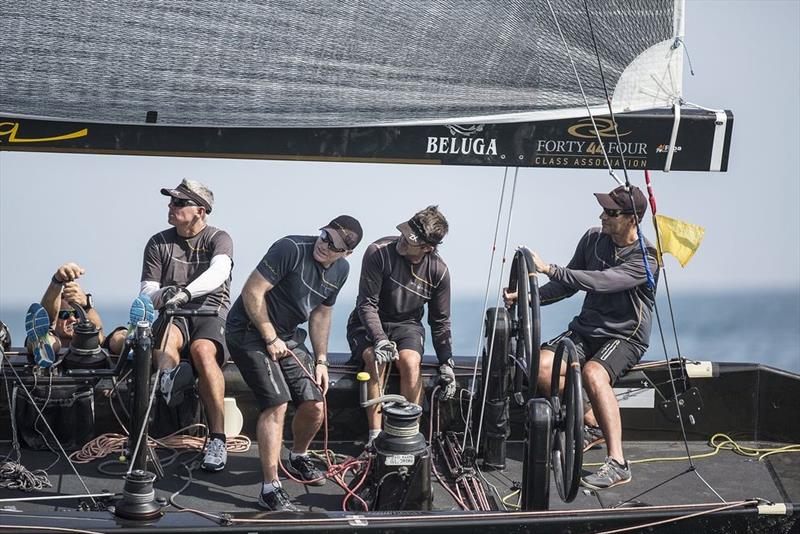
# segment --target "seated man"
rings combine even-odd
[[[456,392],[452,358],[450,318],[450,278],[447,266],[436,250],[448,231],[448,222],[436,206],[430,206],[396,227],[402,235],[382,238],[370,245],[364,255],[356,307],[349,317],[347,328],[347,336],[354,360],[362,359],[371,377],[367,387],[371,399],[380,396],[380,377],[386,364],[396,360],[401,380],[401,395],[411,402],[421,404],[422,386],[420,368],[424,347],[425,331],[421,323],[426,302],[434,348],[440,364],[440,374],[446,376],[447,387],[444,397],[451,396]],[[376,405],[367,409],[369,444],[381,432],[381,416]]]
[[[232,240],[226,232],[207,224],[207,215],[211,213],[214,199],[211,191],[198,181],[184,179],[175,189],[161,189],[161,194],[169,197],[168,222],[173,227],[153,235],[145,246],[141,282],[141,293],[149,296],[156,308],[175,307],[197,310],[213,310],[217,316],[179,317],[169,321],[162,313],[152,327],[159,349],[153,351],[154,363],[162,371],[159,386],[167,406],[177,406],[183,399],[183,391],[195,381],[191,366],[180,357],[191,361],[198,374],[199,392],[208,421],[210,438],[202,466],[205,471],[219,471],[224,469],[227,457],[223,410],[225,382],[221,367],[227,358],[224,336],[226,315],[229,307],[233,249]]]
[[[589,229],[580,240],[573,258],[566,267],[546,263],[533,253],[536,272],[546,274],[551,281],[540,288],[541,305],[547,305],[571,296],[580,290],[587,292],[581,311],[568,325],[568,330],[542,346],[540,353],[539,386],[541,391],[549,391],[555,347],[562,338],[569,337],[574,343],[582,362],[582,379],[594,412],[586,414],[586,421],[591,422],[595,416],[607,444],[608,456],[596,473],[583,477],[582,484],[591,489],[603,489],[626,483],[632,479],[630,467],[623,454],[620,410],[613,389],[614,383],[639,361],[648,347],[651,327],[651,316],[655,299],[655,289],[649,287],[642,253],[638,240],[637,227],[647,208],[647,199],[636,186],[629,191],[621,186],[607,194],[595,193],[603,211],[600,215],[601,227]],[[658,275],[655,248],[645,240],[647,260],[654,277]],[[505,299],[509,306],[516,298],[516,293],[505,293]],[[566,371],[566,364],[561,365],[562,384]],[[588,439],[597,443],[597,437]]]
[[[83,268],[71,261],[60,266],[52,277],[39,305],[31,305],[26,320],[27,345],[29,353],[34,354],[36,360],[52,358],[63,349],[68,349],[74,335],[74,327],[78,320],[77,313],[73,307],[73,303],[82,307],[86,313],[87,319],[93,323],[100,332],[99,337],[103,342],[103,327],[101,319],[94,306],[92,295],[85,292],[77,281],[86,272]],[[52,355],[47,357],[46,352]]]
[[[333,306],[349,272],[349,265],[346,259],[361,240],[363,233],[358,220],[346,215],[341,215],[322,228],[320,236],[287,236],[275,242],[249,277],[228,318],[227,341],[232,357],[249,387],[253,390],[261,410],[257,425],[257,435],[263,478],[258,504],[269,510],[296,511],[277,476],[287,404],[291,399],[297,408],[292,424],[293,444],[285,469],[308,484],[321,485],[325,483],[324,474],[316,468],[307,454],[307,449],[323,422],[323,397],[328,390],[327,351]],[[313,355],[305,345],[306,332],[298,326],[308,321]]]

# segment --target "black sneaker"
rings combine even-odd
[[[620,464],[614,459],[607,457],[604,463],[596,472],[581,479],[582,485],[591,489],[598,490],[610,488],[619,485],[626,484],[632,480],[632,476],[629,461],[624,464]]]
[[[174,407],[179,405],[183,402],[184,396],[184,391],[194,383],[194,376],[190,365],[186,362],[180,362],[176,367],[170,370],[162,370],[159,383],[161,393],[164,400],[168,407]]]
[[[606,441],[600,428],[595,426],[584,425],[583,430],[583,453],[591,449],[597,448]]]
[[[288,472],[295,477],[306,482],[307,484],[315,486],[321,486],[325,484],[326,480],[325,475],[321,470],[316,467],[311,458],[305,455],[295,455],[293,459],[290,454],[290,458],[285,467]]]
[[[268,493],[261,492],[258,499],[258,505],[263,508],[272,511],[289,511],[294,512],[299,510],[290,500],[289,496],[283,488],[279,487]]]

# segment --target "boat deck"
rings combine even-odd
[[[635,464],[631,483],[600,492],[581,489],[573,503],[562,503],[551,479],[551,510],[568,511],[675,505],[712,504],[724,506],[722,499],[729,502],[756,498],[779,503],[800,503],[800,457],[796,454],[774,454],[760,461],[725,450],[706,457],[715,450],[702,442],[690,442],[689,448],[695,459],[696,472],[690,471],[687,460],[669,461],[663,459],[684,457],[685,449],[683,442],[644,441],[625,443],[626,453]],[[248,452],[230,454],[226,469],[220,473],[207,473],[199,469],[193,471],[191,481],[184,463],[190,463],[196,453],[186,452],[165,469],[166,477],[156,482],[156,497],[174,501],[177,506],[215,514],[226,513],[241,519],[270,517],[255,504],[261,478],[257,447],[254,442]],[[0,489],[0,499],[54,495],[97,493],[122,491],[122,478],[100,473],[97,468],[100,461],[77,465],[86,489],[65,462],[60,460],[47,471],[53,487],[27,494],[17,490]],[[63,515],[61,525],[68,528],[115,529],[134,525],[109,519],[110,515],[77,511],[88,498],[59,501],[2,502],[0,524],[16,524],[31,512],[52,517],[53,512],[74,512]],[[323,488],[306,486],[284,479],[284,486],[297,506],[314,514],[341,511],[344,490],[330,480]],[[509,442],[507,468],[502,471],[484,471],[485,476],[513,511],[519,494],[512,495],[522,480],[522,443]],[[51,452],[23,450],[22,461],[29,470],[46,468],[56,459]],[[440,511],[460,510],[453,498],[433,478],[434,508]],[[599,448],[585,453],[584,469],[593,469],[592,464],[602,461],[606,450]],[[358,454],[361,443],[330,443],[332,450],[347,454]],[[767,448],[778,447],[783,444],[742,442],[745,447]],[[9,452],[10,446],[5,442],[0,449],[3,455]],[[196,526],[215,524],[196,516],[200,521]],[[123,471],[123,464],[107,467]],[[174,505],[165,510],[179,510]],[[187,514],[177,514],[188,520]]]

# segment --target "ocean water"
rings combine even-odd
[[[681,352],[686,358],[730,362],[752,362],[800,373],[800,289],[762,293],[685,293],[672,296],[673,312]],[[477,299],[454,299],[452,313],[454,354],[462,356],[475,355],[478,351],[481,322],[483,318],[483,298]],[[664,334],[664,342],[654,321],[650,347],[644,358],[649,360],[663,359],[665,354],[674,357],[677,351],[669,309],[665,294],[659,293],[658,307]],[[542,340],[549,339],[563,331],[570,320],[579,311],[582,300],[579,294],[570,299],[542,308]],[[335,310],[329,347],[330,352],[348,352],[345,337],[345,324],[352,307],[349,299],[341,298]],[[15,345],[21,345],[24,339],[24,317],[27,306],[0,304],[0,319],[9,326]],[[129,303],[119,303],[99,308],[107,331],[127,321]],[[426,352],[434,353],[428,338]]]

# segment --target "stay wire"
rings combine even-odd
[[[496,221],[485,291],[482,315],[480,322],[481,326],[479,335],[477,340],[470,395],[467,416],[465,422],[465,427],[464,438],[462,444],[462,449],[466,448],[467,436],[472,437],[471,432],[471,426],[469,422],[472,414],[473,399],[475,394],[475,386],[478,380],[477,377],[478,364],[481,357],[481,349],[485,332],[486,322],[484,319],[488,306],[491,282],[500,224],[504,202],[508,172],[508,166],[504,170],[499,203],[497,212]],[[492,325],[492,339],[494,336],[496,325]]]
[[[655,295],[655,282],[649,267],[638,215],[636,211],[626,165],[624,154],[620,150],[620,157],[625,178],[625,184],[633,206],[639,242],[642,252],[645,269],[647,273],[649,283],[653,291],[653,306],[665,356],[668,360],[666,344]],[[611,119],[612,126],[619,146],[621,147],[621,142],[614,115],[601,61],[592,19],[587,0],[583,0],[585,11],[603,88]],[[724,502],[726,502],[708,483],[697,471],[690,453],[686,431],[671,366],[667,365],[668,369],[672,391],[685,449],[689,460],[690,470],[694,472],[702,482]]]
[[[513,179],[511,196],[509,204],[506,231],[497,292],[496,304],[499,308],[502,291],[503,278],[507,255],[510,236],[510,230],[513,217],[513,213],[516,190],[519,168],[516,166]],[[482,426],[488,391],[487,386],[490,373],[486,373],[487,376],[483,377],[483,391],[479,421],[478,431],[475,444],[476,454],[480,453],[480,441],[482,430]],[[487,358],[487,369],[490,368],[494,344],[494,326],[488,349]],[[471,412],[468,409],[468,421]],[[469,401],[472,402],[472,395]]]

